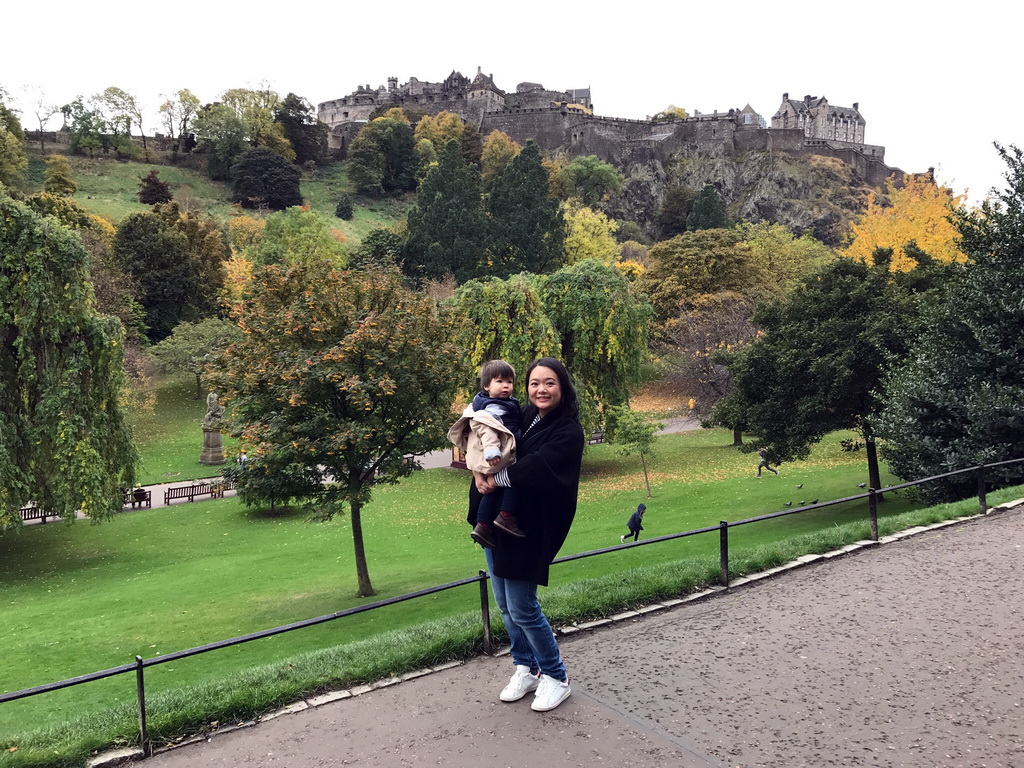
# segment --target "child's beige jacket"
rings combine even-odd
[[[515,462],[516,444],[514,435],[491,414],[483,410],[475,411],[468,405],[461,417],[449,428],[448,437],[451,443],[465,452],[467,467],[471,470],[485,474],[492,474]],[[501,453],[500,462],[495,466],[490,466],[484,458],[485,450],[491,446],[497,447]]]

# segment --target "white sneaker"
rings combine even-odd
[[[530,667],[523,665],[516,665],[516,670],[499,696],[500,700],[506,702],[512,702],[521,699],[528,693],[538,688],[542,676],[532,674]]]
[[[557,707],[570,695],[571,691],[568,680],[563,682],[547,675],[541,674],[539,684],[531,708],[535,711],[549,711]]]
[[[626,537],[627,536],[624,535],[620,536],[620,541],[621,543],[625,543],[626,539]]]

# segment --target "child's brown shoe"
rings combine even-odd
[[[495,519],[493,525],[504,532],[518,538],[524,538],[526,534],[519,528],[517,520],[515,516],[509,513],[502,511]]]
[[[490,549],[495,549],[496,545],[492,535],[491,526],[480,523],[477,523],[471,533],[471,538],[483,547]]]

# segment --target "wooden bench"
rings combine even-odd
[[[179,499],[188,499],[189,502],[193,502],[196,497],[209,496],[212,498],[219,498],[223,497],[225,491],[232,489],[232,484],[226,480],[221,483],[204,483],[168,488],[165,492],[164,504],[169,505],[172,500]]]
[[[37,519],[42,521],[42,523],[46,523],[48,517],[59,517],[55,513],[51,513],[45,509],[33,506],[20,508],[20,514],[23,521],[33,520]]]
[[[605,431],[594,431],[590,436],[587,443],[591,445],[595,444],[604,443],[605,441]]]
[[[152,502],[152,492],[148,489],[139,488],[134,490],[125,490],[122,494],[122,508],[130,505],[133,509],[137,507],[142,507],[151,508]]]

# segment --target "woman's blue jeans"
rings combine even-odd
[[[494,597],[510,639],[512,661],[517,665],[528,666],[532,671],[539,668],[542,673],[560,680],[567,679],[565,666],[562,662],[557,642],[549,623],[541,610],[537,595],[538,585],[530,582],[499,577],[493,574],[493,555],[491,550],[484,549]]]

